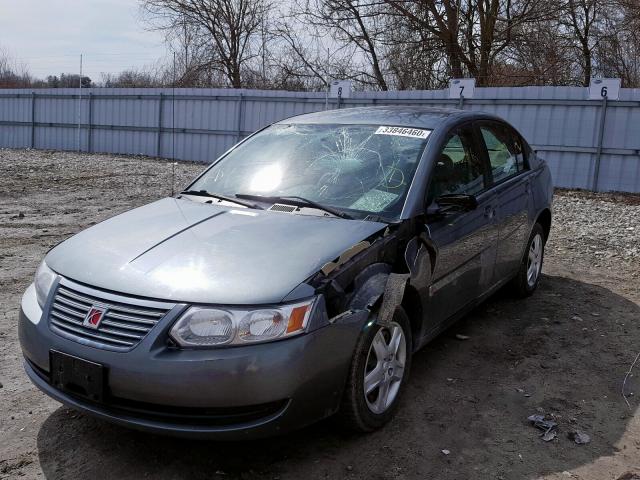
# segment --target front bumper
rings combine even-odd
[[[167,347],[166,334],[176,316],[170,314],[160,321],[136,347],[127,352],[109,351],[82,344],[56,334],[50,330],[47,316],[38,307],[34,292],[31,287],[23,297],[19,321],[19,336],[25,360],[25,369],[32,382],[45,393],[64,404],[108,421],[143,430],[181,436],[234,440],[269,436],[293,430],[331,415],[338,408],[355,344],[366,320],[366,311],[345,316],[340,321],[300,336],[265,344],[204,350],[180,350]],[[49,381],[49,350],[56,350],[104,365],[107,371],[107,397],[101,404],[54,388]],[[315,315],[325,315],[323,308],[317,308]]]

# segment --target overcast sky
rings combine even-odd
[[[145,30],[145,26],[139,19],[138,1],[134,0],[0,0],[0,47],[21,63],[25,64],[32,75],[38,77],[65,72],[77,73],[79,68],[79,55],[83,53],[83,73],[96,81],[101,80],[101,72],[115,73],[128,68],[153,64],[166,55],[161,34]]]

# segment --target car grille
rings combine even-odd
[[[91,290],[94,294],[83,293],[66,285],[58,285],[49,314],[49,322],[51,330],[60,335],[83,343],[111,350],[129,350],[138,344],[141,340],[171,308],[154,308],[140,305],[141,301],[122,297],[122,301],[112,301],[113,296],[102,298],[100,292]],[[83,322],[90,308],[95,305],[106,308],[106,312],[98,328],[94,329],[83,326]]]

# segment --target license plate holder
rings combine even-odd
[[[85,398],[91,401],[98,402],[103,402],[106,388],[106,370],[103,365],[51,349],[50,354],[51,382],[52,386],[68,393]]]

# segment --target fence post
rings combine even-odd
[[[161,156],[162,123],[163,111],[163,93],[160,93],[159,99],[158,110],[157,128],[156,149],[156,157],[160,158]]]
[[[596,192],[598,191],[598,184],[601,160],[603,145],[603,141],[606,119],[607,108],[608,102],[607,96],[604,96],[602,100],[602,105],[601,109],[599,130],[598,137],[598,141],[596,153],[594,170],[592,190]]]
[[[93,93],[90,91],[88,101],[88,122],[87,145],[87,150],[90,154],[92,151],[92,121],[93,99]]]
[[[241,141],[242,136],[242,132],[243,112],[243,96],[241,92],[239,94],[238,104],[237,121],[237,142]]]
[[[35,146],[35,111],[36,95],[35,91],[32,91],[31,100],[31,133],[30,148],[34,148]]]

